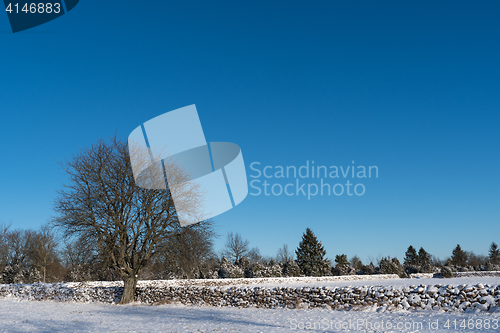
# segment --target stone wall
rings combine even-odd
[[[137,288],[136,298],[138,302],[145,304],[161,304],[178,302],[191,305],[276,308],[283,307],[294,309],[303,308],[348,309],[363,306],[377,306],[389,311],[395,309],[426,309],[430,310],[463,311],[476,309],[486,311],[498,307],[500,296],[500,285],[443,285],[434,285],[341,287],[337,288],[319,287],[315,288],[307,287],[226,287],[181,286],[161,287],[149,287],[143,285]],[[75,286],[69,287],[65,284],[33,284],[31,285],[0,285],[0,297],[13,297],[32,300],[44,300],[115,303],[120,299],[123,287],[79,287]]]

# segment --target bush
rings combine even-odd
[[[380,262],[380,274],[396,274],[400,277],[405,277],[407,276],[402,266],[397,258],[393,258],[387,257],[388,258],[383,258]]]
[[[289,259],[284,265],[282,275],[286,277],[297,277],[301,276],[301,272],[300,268],[297,263],[293,260]]]
[[[440,274],[442,278],[451,278],[453,277],[453,273],[451,268],[447,266],[445,266],[441,268],[441,270]]]

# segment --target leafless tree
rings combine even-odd
[[[67,274],[64,280],[71,281],[88,281],[92,280],[103,281],[112,281],[121,280],[121,277],[115,269],[111,267],[109,256],[99,253],[99,248],[94,244],[86,239],[79,237],[81,238],[72,238],[67,240],[61,253],[65,265],[67,269]]]
[[[43,281],[45,284],[47,277],[47,270],[48,266],[58,261],[56,250],[58,244],[56,234],[47,226],[42,226],[40,230],[35,232],[31,231],[27,231],[27,239],[29,250],[28,254],[31,262],[30,264],[41,271],[43,275]]]
[[[271,259],[270,257],[266,256],[262,256],[258,247],[254,247],[248,251],[246,255],[251,263],[258,263],[263,265],[267,265]]]
[[[362,269],[363,265],[361,259],[356,255],[354,255],[351,259],[350,263],[352,267],[353,267],[358,271]]]
[[[9,248],[7,239],[7,235],[9,227],[9,226],[4,224],[0,224],[0,273],[1,273],[7,264],[7,260],[9,252]]]
[[[13,266],[21,266],[25,261],[29,252],[28,235],[29,231],[19,230],[12,230],[6,233],[6,238],[8,246],[8,250],[7,261],[8,265]]]
[[[277,253],[276,260],[278,263],[282,263],[284,264],[291,260],[293,260],[293,256],[294,256],[292,251],[290,251],[287,244],[284,244],[278,251]]]
[[[89,148],[83,149],[70,160],[62,165],[69,177],[69,181],[59,193],[55,205],[55,210],[58,215],[54,218],[55,225],[61,227],[67,236],[81,237],[95,244],[100,254],[106,257],[114,268],[119,271],[124,283],[124,289],[120,304],[133,302],[138,279],[144,268],[153,257],[166,249],[169,239],[178,235],[181,230],[170,190],[146,189],[136,186],[131,164],[131,158],[138,165],[142,161],[149,164],[150,153],[132,148],[130,153],[126,143],[115,137],[108,141],[101,140]],[[199,203],[196,188],[190,188],[183,191],[178,188],[176,201],[185,211],[191,208],[194,216]],[[175,179],[170,179],[177,185],[189,180],[188,176],[180,170],[172,169],[168,175],[176,175]],[[164,176],[151,173],[152,185],[162,180],[155,178]],[[175,168],[175,166],[165,162],[165,168]]]
[[[223,255],[230,261],[234,263],[240,260],[244,256],[248,253],[248,247],[249,243],[248,240],[243,240],[239,233],[233,234],[231,231],[227,236],[224,250],[223,251]]]
[[[67,281],[87,281],[93,279],[93,270],[92,264],[96,256],[96,254],[92,246],[88,246],[84,239],[80,238],[74,238],[72,239],[67,239],[61,252],[64,264],[68,271],[66,278]]]
[[[84,266],[92,262],[96,254],[93,247],[84,240],[86,239],[79,238],[74,239],[68,239],[66,242],[62,251],[62,256],[65,266],[70,269],[80,266]]]
[[[204,222],[186,227],[179,233],[167,241],[166,249],[161,255],[162,266],[169,271],[173,271],[179,275],[183,275],[189,279],[193,278],[196,268],[200,268],[201,262],[208,259],[213,256],[213,241],[214,233],[211,227],[211,221],[204,221]]]

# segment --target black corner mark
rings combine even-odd
[[[34,0],[29,1],[25,0],[4,0],[5,8],[9,19],[12,30],[15,33],[35,27],[55,19],[65,14],[65,9],[64,5],[66,5],[66,12],[68,12],[78,4],[79,0],[42,0],[44,1]]]

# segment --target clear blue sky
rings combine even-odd
[[[136,126],[164,112],[196,103],[207,140],[233,142],[239,144],[250,176],[250,163],[257,161],[265,165],[303,165],[308,160],[323,165],[378,165],[380,178],[366,181],[366,193],[361,197],[327,197],[248,196],[244,203],[216,218],[216,231],[222,235],[215,244],[219,250],[228,231],[238,232],[265,255],[274,255],[282,243],[296,248],[306,227],[310,227],[322,241],[330,258],[341,253],[360,256],[364,261],[386,255],[402,257],[410,243],[444,259],[458,242],[466,250],[485,254],[491,241],[500,242],[500,33],[498,1],[203,1],[147,2],[82,0],[74,10],[58,19],[28,31],[12,35],[6,14],[0,14],[1,67],[0,74],[1,117],[0,144],[2,182],[0,186],[0,220],[18,228],[36,228],[50,219],[55,195],[66,179],[57,163],[100,138],[116,135],[125,139]]]

